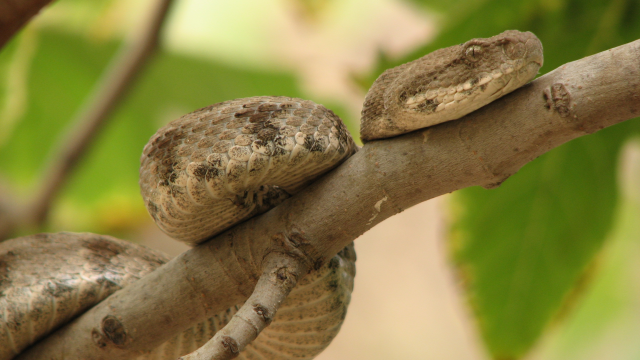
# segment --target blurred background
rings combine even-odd
[[[351,306],[341,333],[318,359],[581,359],[640,359],[640,211],[640,124],[634,120],[573,141],[533,161],[496,190],[467,189],[423,203],[383,222],[356,241],[358,273]],[[640,0],[455,0],[450,2],[425,0],[245,0],[226,1],[176,0],[161,34],[160,48],[56,197],[44,227],[21,226],[11,236],[47,231],[98,232],[145,244],[175,256],[187,248],[161,233],[146,213],[137,184],[140,152],[151,135],[167,122],[196,109],[224,100],[259,95],[280,95],[300,97],[320,102],[338,114],[357,138],[360,109],[368,87],[383,70],[414,59],[436,49],[514,29],[536,33],[545,47],[543,74],[566,63],[640,38]],[[136,30],[152,3],[148,0],[60,0],[50,5],[0,51],[0,204],[5,216],[29,201],[57,147],[65,143],[72,121],[126,36]]]

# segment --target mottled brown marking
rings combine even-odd
[[[311,149],[313,145],[315,140],[313,136],[311,135],[307,135],[306,137],[305,135],[304,143],[301,145],[303,146],[307,149]]]
[[[265,141],[272,141],[275,137],[277,134],[277,130],[267,128],[262,130],[257,134],[257,138],[260,140]]]
[[[279,142],[277,147],[276,145],[271,153],[271,156],[276,157],[278,157],[286,154],[287,152],[283,147],[285,146],[280,144],[283,142],[281,140],[280,143]],[[278,141],[278,139],[274,140],[277,141]]]
[[[202,135],[196,134],[192,134],[194,135],[189,135],[184,141],[185,144],[194,144],[198,142],[200,140],[201,136]]]
[[[223,124],[216,124],[218,125],[213,125],[206,129],[204,133],[204,136],[211,136],[216,135],[220,133],[225,130],[225,125]]]
[[[180,158],[177,163],[174,164],[174,170],[185,170],[190,161],[186,158]]]
[[[249,117],[255,113],[255,110],[251,109],[245,109],[243,110],[238,111],[233,115],[237,118],[245,117]]]
[[[232,357],[236,357],[239,353],[238,345],[236,340],[226,335],[221,337],[221,343],[224,348],[234,356]]]
[[[193,171],[193,176],[195,176],[197,178],[204,179],[206,175],[209,168],[209,167],[203,164],[199,164]]]
[[[291,109],[296,107],[296,104],[292,102],[284,102],[280,104],[280,108],[283,109]]]
[[[222,140],[231,140],[235,138],[238,134],[239,133],[235,130],[226,130],[219,134],[219,139]]]
[[[241,106],[244,108],[255,108],[261,104],[263,103],[260,101],[254,101],[252,102],[245,103]]]
[[[297,116],[294,116],[287,118],[286,123],[287,125],[294,126],[300,126],[303,122],[302,118],[301,118]]]
[[[286,125],[280,129],[280,134],[284,136],[289,136],[287,137],[294,136],[297,132],[297,131],[296,127],[290,125]]]
[[[158,205],[151,201],[150,201],[146,203],[147,208],[150,214],[155,220],[156,217],[156,213],[161,210],[160,209],[158,206]]]
[[[288,279],[289,281],[289,276],[288,269],[286,268],[281,268],[277,270],[276,275],[277,279],[283,282],[286,282]]]
[[[330,131],[330,128],[324,125],[325,124],[320,124],[317,129],[318,133],[324,135],[329,135]]]
[[[323,121],[324,117],[317,116],[313,116],[307,120],[307,124],[315,127],[320,125],[321,123],[322,125],[322,119]]]
[[[315,132],[315,127],[305,123],[300,126],[300,131],[305,134],[308,135],[313,135]]]
[[[88,240],[82,243],[83,247],[89,250],[95,255],[102,257],[106,259],[110,259],[118,255],[124,251],[124,248],[120,245],[110,241],[107,241],[103,239],[98,238],[94,239]]]
[[[107,342],[105,338],[99,330],[94,328],[91,333],[92,340],[96,345],[99,348],[103,348],[107,346]]]
[[[262,317],[266,324],[270,324],[272,320],[272,315],[269,311],[269,310],[266,306],[259,304],[254,304],[253,307],[254,312],[258,315]]]
[[[195,124],[191,129],[191,132],[196,133],[200,132],[205,129],[210,125],[205,123]],[[174,138],[175,140],[175,135]]]
[[[234,119],[227,123],[226,128],[230,129],[234,129],[242,127],[245,125],[246,121],[244,117],[240,118]]]
[[[260,112],[250,116],[249,121],[251,123],[257,123],[266,121],[270,116],[270,113],[266,112]]]
[[[174,169],[172,167],[171,169],[167,171],[167,177],[168,175],[167,181],[171,184],[175,183],[176,179],[177,181],[178,174],[172,170]]]
[[[178,132],[178,128],[176,127],[172,127],[165,129],[165,130],[163,134],[164,137],[170,138]]]
[[[435,99],[431,99],[433,100],[426,100],[418,104],[419,105],[415,108],[418,110],[422,112],[430,113],[434,112],[439,104]]]
[[[286,118],[289,116],[285,110],[281,109],[278,109],[271,112],[271,117],[273,118],[277,118],[281,119]]]
[[[303,117],[303,118],[307,117],[311,114],[311,110],[306,108],[297,108],[299,109],[295,109],[292,114],[295,116]]]
[[[250,145],[252,142],[252,137],[247,135],[238,135],[234,140],[235,145],[246,146]]]
[[[212,104],[214,105],[210,105],[196,110],[192,113],[198,113],[210,111],[217,107],[217,104]]]
[[[276,119],[270,119],[263,123],[265,127],[271,128],[272,129],[277,130],[282,126],[282,122],[280,120]]]
[[[313,101],[307,100],[303,100],[305,101],[300,102],[300,106],[304,108],[308,108],[311,109],[316,108],[317,104],[316,105]]]
[[[249,134],[254,134],[259,132],[263,127],[263,125],[259,123],[255,124],[248,124],[243,127],[242,132],[242,133]]]
[[[216,115],[211,117],[211,124],[214,125],[225,123],[229,121],[233,118],[232,117],[226,114],[222,114],[220,115]]]
[[[242,107],[238,106],[225,106],[227,107],[222,107],[220,111],[221,114],[232,114],[242,109]]]
[[[9,279],[9,275],[11,271],[9,264],[14,260],[15,256],[13,252],[10,251],[0,256],[0,297],[4,296],[4,291],[10,288],[12,283]]]
[[[325,151],[325,147],[323,143],[319,141],[315,141],[311,147],[310,146],[310,151],[313,152],[323,152]]]
[[[176,155],[181,156],[189,156],[194,150],[195,149],[194,146],[190,145],[183,145],[177,150]]]
[[[240,161],[248,161],[251,154],[251,150],[247,147],[243,146],[233,146],[229,151],[228,153],[231,158]]]
[[[111,341],[114,345],[118,346],[122,346],[126,343],[128,338],[127,333],[123,325],[116,317],[111,315],[107,315],[102,321],[101,326],[102,326],[102,330],[107,339]]]
[[[157,148],[162,149],[167,147],[171,141],[171,138],[163,137],[163,138],[157,141],[156,146]]]
[[[224,172],[214,167],[209,167],[205,175],[205,181],[210,182],[213,178],[218,177],[224,174]]]
[[[205,148],[206,149],[200,149],[193,152],[190,157],[192,162],[193,161],[204,161],[210,153],[210,150]],[[177,166],[174,165],[174,170],[177,170]]]
[[[257,109],[258,111],[262,112],[269,111],[273,111],[278,109],[278,105],[273,103],[264,103],[260,105],[259,105]]]
[[[211,147],[216,143],[216,139],[212,137],[204,137],[197,143],[197,147],[202,148],[206,148]]]
[[[548,88],[544,90],[543,95],[546,101],[546,108],[551,110],[555,110],[561,117],[569,117],[572,112],[572,104],[571,95],[569,91],[564,84],[560,83],[555,83]]]

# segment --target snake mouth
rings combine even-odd
[[[483,73],[461,84],[451,86],[447,88],[434,89],[412,96],[405,101],[405,109],[436,118],[457,119],[478,108],[512,91],[528,82],[537,74],[543,58],[535,56],[528,56],[519,63],[523,65],[505,63],[491,73]],[[439,122],[447,120],[436,120]]]
[[[472,107],[471,103],[481,103],[485,104],[523,85],[535,77],[543,62],[542,54],[539,47],[532,43],[527,42],[527,52],[523,58],[515,63],[504,63],[490,73],[481,73],[463,83],[444,88],[433,89],[417,94],[406,99],[404,104],[407,109],[423,113],[438,113],[445,110],[450,111],[456,108],[458,109],[452,112],[461,116],[463,112],[469,112],[473,110],[464,110]]]
[[[434,89],[409,97],[405,102],[405,106],[409,109],[420,111],[428,111],[439,112],[456,105],[460,103],[464,103],[482,94],[486,94],[488,89],[492,92],[499,91],[506,86],[519,71],[512,65],[503,64],[500,68],[490,73],[483,73],[474,78],[470,79],[463,83],[445,88]],[[499,82],[503,84],[496,84]]]

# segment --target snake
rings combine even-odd
[[[162,231],[174,239],[197,246],[236,224],[271,209],[303,189],[320,176],[338,166],[358,150],[345,125],[334,112],[312,101],[282,96],[258,96],[222,102],[197,110],[167,124],[151,137],[141,156],[140,189],[148,212]],[[0,360],[10,359],[111,294],[150,273],[169,260],[166,255],[143,246],[104,235],[65,232],[53,234],[38,234],[9,240],[0,244]],[[457,119],[524,85],[534,78],[543,62],[541,43],[533,33],[510,30],[489,38],[479,38],[429,53],[420,58],[383,72],[372,85],[365,98],[361,114],[360,135],[364,143],[394,136]],[[312,359],[330,344],[344,321],[354,284],[356,254],[352,242],[329,261],[300,280],[279,309],[270,325],[237,355],[239,359]],[[173,359],[197,349],[229,322],[243,304],[239,304],[183,332],[156,348],[141,355],[137,359]]]

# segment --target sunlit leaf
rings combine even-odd
[[[601,246],[610,226],[616,201],[615,171],[620,133],[612,135],[597,134],[588,139],[575,140],[549,153],[527,166],[496,190],[473,188],[454,195],[457,211],[450,239],[454,261],[463,281],[486,343],[496,359],[518,358],[528,350],[560,308],[564,299]]]

